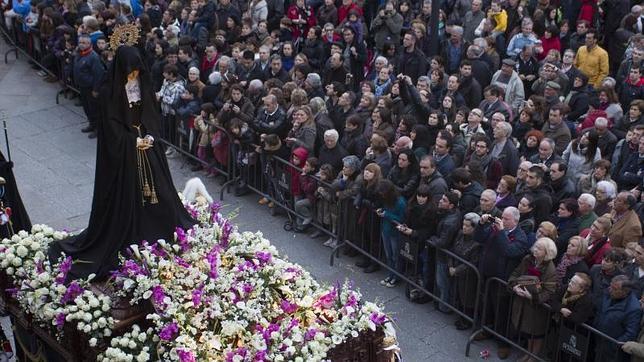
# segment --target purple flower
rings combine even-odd
[[[44,272],[43,262],[40,260],[38,260],[36,264],[36,270],[38,274]]]
[[[374,312],[370,315],[370,319],[373,323],[377,325],[381,325],[385,323],[386,317],[384,314],[376,313],[378,312]]]
[[[218,276],[218,258],[219,250],[216,246],[206,255],[206,259],[210,266],[209,276],[215,280]]]
[[[173,322],[163,327],[159,334],[159,338],[165,341],[169,341],[173,339],[177,333],[178,331],[178,326],[176,322]]]
[[[316,334],[317,334],[318,330],[314,328],[309,328],[305,333],[305,337],[304,335],[305,341],[309,341],[314,339]]]
[[[189,244],[186,235],[185,230],[179,227],[175,227],[175,232],[177,236],[177,240],[182,252],[186,252],[189,248]]]
[[[247,295],[251,293],[254,289],[253,285],[249,283],[244,283],[242,286],[242,290],[245,295]]]
[[[83,288],[75,281],[68,286],[66,291],[61,300],[61,304],[66,304],[69,302],[74,301],[75,298],[83,293]]]
[[[59,268],[60,271],[55,280],[56,283],[61,284],[66,280],[68,272],[71,270],[72,264],[72,260],[71,256],[68,256],[60,263]]]
[[[267,352],[266,350],[262,350],[257,352],[254,358],[254,361],[266,361],[267,359]]]
[[[195,362],[196,360],[194,356],[191,351],[179,349],[178,348],[177,353],[181,362]]]
[[[201,304],[201,300],[203,293],[203,286],[199,288],[192,291],[192,301],[195,307],[197,307]]]
[[[66,316],[65,314],[61,312],[61,313],[58,314],[55,319],[55,324],[58,330],[62,330],[62,329],[64,325]]]
[[[247,349],[243,347],[240,347],[235,350],[227,353],[226,356],[226,362],[232,362],[235,356],[239,356],[243,358],[241,359],[244,360],[248,353]]]
[[[190,264],[183,259],[179,257],[175,257],[175,262],[180,266],[184,268],[189,268],[190,266]]]
[[[158,285],[153,287],[152,292],[152,299],[153,303],[157,309],[163,310],[167,307],[164,301],[165,295],[163,288]]]
[[[334,287],[327,293],[321,296],[314,304],[315,307],[320,308],[328,309],[328,308],[332,307],[333,304],[337,296],[337,289]]]
[[[229,245],[228,244],[231,232],[232,232],[233,228],[232,224],[227,220],[224,219],[220,225],[222,229],[222,232],[220,240],[220,244],[225,248]]]
[[[291,314],[297,311],[298,307],[299,306],[295,303],[292,303],[285,299],[283,299],[280,304],[281,309],[286,313],[289,314]]]
[[[272,262],[272,254],[269,252],[265,252],[259,251],[255,253],[255,257],[259,260],[261,266]]]

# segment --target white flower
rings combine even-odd
[[[92,338],[89,340],[89,344],[91,347],[95,347],[97,344],[97,340],[96,338]]]

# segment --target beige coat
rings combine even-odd
[[[640,221],[638,216],[634,210],[629,210],[623,217],[613,224],[608,236],[613,247],[625,247],[628,242],[638,242],[642,235],[642,230]],[[613,221],[615,220],[615,216],[613,212]]]

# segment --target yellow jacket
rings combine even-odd
[[[492,30],[495,32],[505,32],[507,28],[507,24],[508,16],[506,10],[501,10],[501,12],[495,14],[490,11],[487,16],[491,16],[494,20],[496,24],[496,27]]]
[[[596,88],[600,87],[602,81],[609,73],[609,58],[607,52],[599,46],[595,46],[590,52],[585,45],[578,49],[575,59],[575,66],[589,78],[588,83],[592,85]]]

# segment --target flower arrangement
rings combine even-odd
[[[51,329],[55,335],[61,338],[64,324],[69,323],[88,336],[90,346],[96,346],[98,341],[111,335],[114,321],[110,314],[111,302],[107,296],[95,294],[90,287],[92,276],[84,280],[78,280],[65,284],[66,277],[72,262],[71,257],[61,258],[53,265],[45,254],[51,242],[69,237],[67,233],[56,231],[46,225],[33,225],[31,232],[22,231],[0,242],[0,267],[8,277],[13,280],[13,287],[7,290],[19,303],[23,311],[31,315],[34,321],[44,328]]]
[[[111,337],[116,321],[110,315],[111,297],[94,293],[90,287],[91,278],[64,283],[72,261],[68,256],[51,265],[44,252],[51,241],[66,238],[67,234],[42,225],[35,225],[31,233],[22,232],[0,243],[0,267],[13,281],[12,294],[25,312],[31,314],[38,323],[52,328],[52,332],[62,338],[62,325],[69,323],[87,335],[90,346],[100,346],[99,361],[139,361],[156,360],[195,361],[323,361],[331,349],[367,331],[382,328],[390,335],[392,330],[388,318],[377,304],[363,301],[361,295],[349,282],[339,283],[327,288],[320,286],[302,266],[286,261],[261,233],[239,232],[230,221],[221,215],[219,205],[199,201],[185,205],[187,209],[201,223],[189,230],[176,229],[174,243],[162,240],[131,245],[127,256],[121,255],[121,268],[114,272],[113,278],[119,297],[129,300],[130,304],[149,303],[151,311],[141,323],[127,327],[122,335]]]

